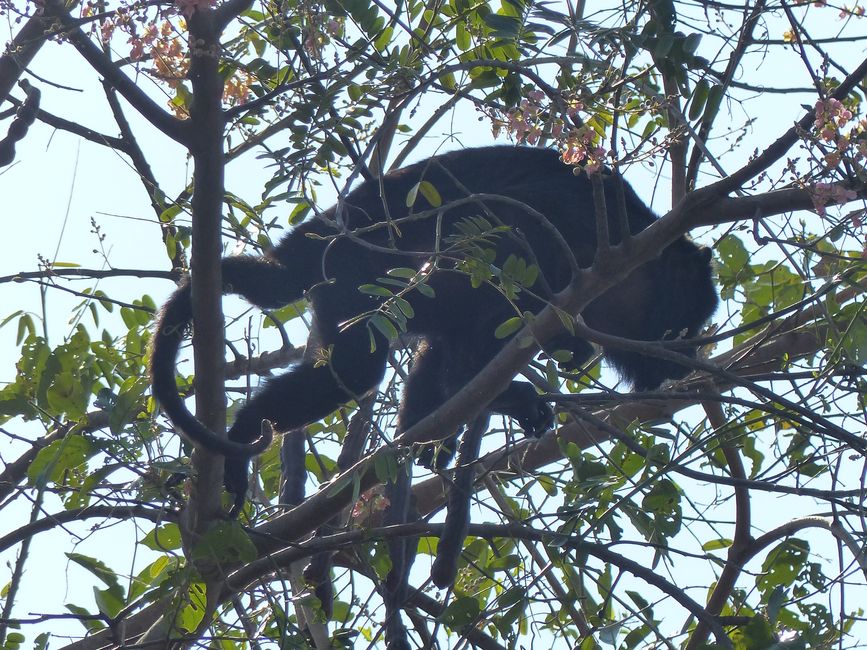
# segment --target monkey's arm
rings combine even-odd
[[[538,437],[553,427],[553,411],[549,403],[542,398],[536,391],[534,385],[520,381],[512,381],[508,388],[491,402],[488,409],[516,420],[527,435]]]

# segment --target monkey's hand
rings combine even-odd
[[[556,358],[559,369],[568,372],[576,372],[581,370],[590,358],[594,355],[595,351],[592,345],[586,341],[577,337],[566,334],[562,334],[545,343],[543,347],[545,353]],[[571,358],[567,354],[571,352]]]
[[[553,427],[554,421],[554,413],[550,404],[538,395],[533,409],[528,409],[526,415],[519,415],[516,419],[526,435],[538,438]]]
[[[233,505],[230,512],[231,516],[235,517],[243,506],[246,496],[248,488],[249,457],[226,457],[225,459],[224,472],[224,485],[226,489],[233,497]]]
[[[462,429],[460,429],[447,438],[443,439],[440,443],[427,445],[422,448],[417,457],[417,462],[424,467],[431,469],[444,470],[451,461],[455,454],[457,446],[457,442]]]
[[[491,402],[490,409],[516,420],[527,435],[538,437],[553,427],[554,415],[550,404],[539,395],[533,385],[525,382],[513,381],[507,389]]]

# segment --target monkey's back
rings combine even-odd
[[[450,152],[415,163],[359,185],[342,201],[287,235],[272,253],[295,277],[306,276],[308,287],[327,279],[341,281],[344,277],[356,280],[355,286],[372,281],[392,267],[418,268],[457,240],[459,221],[479,217],[495,226],[501,224],[512,228],[514,237],[500,231],[489,240],[497,254],[493,263],[500,266],[510,254],[535,259],[554,291],[568,282],[567,253],[560,248],[544,222],[556,227],[582,266],[591,264],[596,245],[592,188],[585,173],[576,174],[553,150],[527,147],[497,146]],[[648,226],[656,218],[624,181],[628,220],[633,234]],[[617,178],[607,172],[603,176],[609,216],[617,202]],[[621,241],[616,218],[609,217],[612,243]]]

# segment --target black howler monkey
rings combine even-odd
[[[501,323],[523,311],[539,312],[551,292],[564,288],[571,278],[570,268],[555,238],[525,206],[543,215],[559,232],[581,266],[591,265],[595,251],[596,229],[591,181],[561,162],[556,151],[535,148],[504,146],[461,150],[431,158],[358,185],[340,204],[293,229],[266,255],[225,257],[222,266],[224,292],[237,294],[260,308],[279,308],[306,295],[312,312],[312,326],[303,362],[269,381],[240,411],[225,440],[207,429],[190,413],[176,391],[175,366],[177,352],[192,318],[189,283],[184,281],[164,306],[153,341],[151,366],[153,393],[179,431],[194,443],[226,456],[225,488],[242,504],[247,488],[248,460],[269,442],[258,438],[263,418],[273,422],[277,430],[291,430],[324,417],[341,404],[378,386],[384,375],[390,341],[365,317],[397,304],[393,299],[358,288],[376,283],[393,268],[410,268],[426,273],[423,287],[403,292],[407,332],[423,341],[407,379],[398,422],[399,431],[408,429],[463,387],[505,344],[494,332]],[[647,341],[695,336],[714,310],[718,300],[711,280],[710,251],[682,237],[587,306],[582,315],[588,326],[613,335]],[[551,425],[551,412],[529,383],[514,381],[488,408],[516,419],[528,434],[538,435]],[[612,349],[604,355],[635,389],[653,388],[667,378],[683,377],[688,369],[668,361]],[[604,180],[611,244],[619,243],[618,188],[623,190],[629,227],[636,234],[657,218],[626,183],[607,173]],[[506,300],[501,271],[510,256],[538,265],[541,279]],[[578,368],[593,351],[586,341],[563,335],[545,349],[567,349],[574,353],[566,368]]]

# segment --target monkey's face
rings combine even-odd
[[[638,268],[622,282],[589,305],[584,315],[588,325],[610,334],[639,341],[659,341],[695,338],[717,307],[718,300],[712,280],[711,249],[698,247],[687,239],[680,239],[669,246],[660,257]],[[690,372],[689,367],[672,361],[621,349],[605,349],[606,357],[624,378],[637,390],[653,389],[665,380],[682,378]],[[690,358],[696,357],[696,347],[680,348],[676,351]]]

